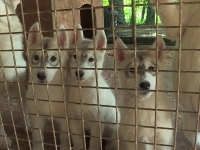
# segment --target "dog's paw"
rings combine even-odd
[[[0,137],[0,147],[7,148],[7,144],[8,144],[8,147],[10,147],[12,145],[12,142],[11,139],[7,137],[5,138],[5,137]],[[6,139],[8,140],[6,141]],[[7,143],[6,142],[7,142]]]

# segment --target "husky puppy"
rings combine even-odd
[[[4,82],[6,79],[7,83],[9,92],[12,96],[19,97],[19,91],[17,83],[8,83],[11,82],[16,82],[17,80],[17,74],[18,76],[18,81],[20,82],[24,82],[25,79],[26,63],[23,57],[23,53],[22,48],[23,50],[22,40],[23,36],[22,31],[22,27],[20,22],[16,14],[15,10],[17,6],[20,2],[20,0],[0,0],[0,48],[1,52],[0,57],[0,65],[5,67],[0,67],[0,94],[1,96],[6,93],[6,88]],[[11,141],[8,137],[4,138],[4,136],[7,136],[4,130],[3,129],[2,125],[0,125],[0,147],[10,147],[12,143]],[[24,96],[25,88],[24,84],[25,83],[20,83],[21,93],[22,96]],[[20,107],[21,105],[21,104],[19,100],[18,103]],[[5,15],[11,15],[12,14],[13,15],[8,17]],[[11,34],[11,39],[10,37]],[[15,69],[16,66],[16,71]]]
[[[199,94],[200,78],[200,74],[196,72],[200,70],[200,41],[199,43],[200,35],[200,28],[193,28],[200,25],[200,16],[199,18],[200,10],[200,0],[182,0],[183,3],[182,8],[181,21],[181,25],[184,26],[181,33],[181,49],[182,47],[181,55],[180,70],[189,72],[180,72],[180,86],[179,91],[184,92],[192,92],[190,93],[180,93],[179,98],[181,106],[180,109],[184,111],[198,112]],[[165,28],[165,32],[168,38],[179,41],[179,18],[180,8],[179,4],[171,5],[163,5],[159,4],[158,9],[158,15],[160,16],[163,26],[172,26],[172,28]],[[197,121],[198,117],[198,113],[183,113],[184,117],[183,124],[183,130],[196,130]],[[196,139],[197,147],[200,148],[200,134],[199,132],[196,138],[196,132],[190,131],[184,131],[185,137],[194,145]],[[178,70],[178,52],[174,52],[173,70]],[[174,74],[173,78],[174,90],[177,91],[177,86],[178,74]],[[171,3],[176,2],[173,0],[158,0],[159,3]],[[154,4],[157,0],[151,0]],[[193,2],[189,4],[183,2]],[[173,26],[178,26],[174,29]],[[198,130],[200,129],[199,125]]]
[[[67,83],[68,105],[68,115],[70,127],[71,137],[73,145],[75,149],[84,149],[84,132],[87,131],[91,134],[90,135],[89,150],[99,150],[101,146],[101,141],[100,137],[103,135],[107,138],[112,138],[110,137],[116,133],[116,126],[110,123],[116,123],[116,111],[115,107],[116,105],[115,98],[107,83],[105,81],[102,76],[102,71],[104,59],[105,50],[102,49],[107,47],[107,40],[105,34],[103,30],[98,31],[94,39],[95,41],[84,38],[82,28],[80,25],[77,25],[77,30],[76,35],[72,33],[70,44],[70,49],[75,49],[77,45],[77,51],[73,50],[69,52],[68,66],[70,67],[66,74]],[[120,117],[118,114],[118,121],[120,121]],[[109,150],[109,147],[106,148]]]
[[[122,40],[118,38],[115,43],[116,52],[117,58],[117,66],[120,84],[121,88],[127,88],[122,91],[122,99],[120,105],[124,108],[120,108],[121,118],[121,122],[119,130],[120,134],[120,140],[123,140],[120,145],[120,149],[133,150],[135,149],[135,141],[137,140],[137,149],[140,150],[154,150],[154,138],[156,138],[156,144],[160,144],[172,145],[171,138],[172,140],[173,131],[168,129],[159,129],[162,128],[172,128],[172,118],[171,113],[164,111],[157,110],[156,114],[155,113],[155,99],[157,103],[157,109],[169,110],[170,108],[169,101],[167,97],[166,93],[158,92],[157,101],[155,92],[156,88],[156,77],[157,79],[157,86],[158,90],[163,90],[163,75],[161,71],[156,74],[156,68],[161,69],[164,64],[165,54],[161,49],[165,49],[165,43],[160,35],[157,39],[158,41],[158,67],[156,64],[156,50],[143,51],[145,50],[137,51],[135,60],[135,55],[134,51],[130,51],[122,41]],[[161,150],[166,150],[170,147],[164,146],[160,146],[156,145],[156,149]],[[156,40],[151,48],[156,48]],[[137,108],[137,115],[136,117],[135,110],[135,104]],[[154,128],[156,123],[157,128],[155,134]],[[135,72],[137,69],[137,78],[135,78]],[[135,86],[137,86],[137,94],[136,96]],[[135,139],[136,135],[135,131],[137,132],[137,139]],[[139,142],[144,142],[147,144],[142,144]],[[137,131],[136,131],[135,126],[137,124]],[[155,115],[156,115],[156,122],[155,121]],[[127,142],[123,141],[126,140]],[[137,120],[137,122],[134,121]]]
[[[55,121],[59,122],[60,128],[60,140],[61,150],[66,150],[68,145],[67,137],[67,130],[66,119],[59,117],[66,117],[66,113],[65,106],[64,102],[65,92],[63,94],[63,85],[66,83],[62,83],[62,79],[60,67],[65,67],[68,56],[66,51],[60,51],[60,55],[58,48],[68,48],[69,45],[67,32],[63,31],[59,31],[57,35],[52,38],[45,37],[41,39],[41,36],[39,32],[33,32],[29,33],[28,37],[29,59],[29,63],[31,67],[31,74],[29,78],[29,82],[28,89],[26,96],[26,108],[29,115],[30,125],[32,134],[33,142],[33,150],[42,150],[43,137],[40,137],[40,128],[42,133],[44,128],[45,123],[45,119],[50,119],[50,116],[53,116]],[[39,31],[39,23],[34,23],[29,31]],[[61,24],[60,29],[65,29]],[[43,54],[42,48],[45,50]],[[64,76],[64,69],[62,74]],[[46,83],[48,85],[48,89],[47,87]]]

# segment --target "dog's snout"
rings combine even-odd
[[[84,75],[84,72],[81,70],[79,70],[79,75],[81,79]],[[78,78],[78,71],[75,72],[75,73]]]
[[[150,87],[150,83],[147,81],[143,82],[142,81],[139,85],[141,89],[146,90],[148,90]]]
[[[45,73],[41,72],[43,73],[38,73],[37,76],[39,80],[45,80]]]

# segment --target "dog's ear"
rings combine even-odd
[[[108,47],[107,46],[107,40],[104,30],[101,30],[97,31],[97,33],[95,37],[96,48],[99,49]]]
[[[117,38],[115,42],[114,48],[115,46],[116,52],[117,62],[120,62],[124,60],[125,58],[126,52],[129,50],[125,50],[129,48],[123,43],[123,41],[119,38]]]
[[[165,58],[165,52],[162,50],[166,48],[166,45],[161,35],[158,35],[157,38],[157,40],[155,40],[151,47],[153,49],[159,48],[158,49],[158,57],[159,61],[163,62]],[[152,54],[156,55],[155,51],[151,51]]]
[[[70,39],[70,45],[73,45],[78,42],[83,40],[84,38],[83,32],[82,28],[80,24],[77,24],[76,27],[76,33],[74,32],[71,34]]]
[[[37,43],[41,43],[41,39],[42,35],[41,36],[39,31],[40,31],[39,23],[37,22],[35,23],[31,26],[31,27],[29,31],[31,32],[28,34],[28,42],[27,40],[28,47]]]
[[[62,25],[60,25],[59,29],[58,34],[55,35],[53,39],[56,44],[57,40],[58,40],[59,47],[62,48],[68,48],[69,46],[69,40],[68,35],[66,31],[64,31],[65,29],[66,28]]]
[[[97,50],[98,49],[103,49],[107,48],[107,40],[104,30],[100,30],[98,31],[97,32],[97,33],[95,37],[95,42]],[[101,52],[105,53],[107,51],[105,50],[101,50]]]
[[[20,0],[12,0],[13,7],[15,10],[17,6],[20,2]]]

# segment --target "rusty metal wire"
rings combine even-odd
[[[178,26],[162,26],[158,24],[158,15],[156,15],[156,25],[135,26],[115,27],[114,24],[114,14],[112,14],[112,27],[107,28],[95,26],[96,22],[96,14],[93,10],[106,8],[102,6],[94,6],[94,1],[90,0],[91,8],[90,6],[92,17],[92,28],[84,28],[83,31],[88,30],[92,30],[93,36],[94,37],[97,30],[106,29],[112,30],[111,40],[114,44],[105,49],[112,53],[113,61],[114,63],[112,67],[104,68],[97,68],[97,61],[95,61],[95,69],[91,68],[70,68],[73,69],[95,70],[96,84],[94,87],[88,86],[81,86],[80,78],[78,78],[79,86],[70,86],[79,88],[79,96],[81,93],[82,89],[87,88],[96,89],[97,97],[97,104],[92,104],[84,103],[80,97],[80,103],[72,102],[68,102],[67,96],[62,97],[65,101],[59,103],[63,103],[66,112],[65,117],[60,117],[66,120],[66,124],[69,126],[70,120],[80,120],[83,128],[81,137],[84,139],[84,150],[87,150],[86,137],[94,138],[98,138],[101,145],[101,150],[103,150],[104,145],[102,142],[103,138],[101,134],[102,132],[102,124],[107,124],[105,123],[114,124],[113,123],[101,121],[101,107],[115,108],[116,112],[117,123],[115,124],[117,129],[115,139],[107,139],[117,141],[117,147],[119,150],[120,134],[118,129],[120,125],[129,126],[133,126],[135,129],[135,141],[127,141],[135,143],[135,149],[137,149],[138,144],[144,143],[154,146],[155,150],[157,145],[172,147],[175,150],[179,148],[177,143],[178,139],[177,135],[179,131],[195,132],[197,140],[199,122],[199,118],[197,116],[196,130],[179,128],[179,117],[181,113],[198,113],[198,116],[200,115],[200,102],[198,102],[198,111],[179,110],[179,98],[181,93],[190,94],[196,94],[200,95],[199,92],[180,91],[180,73],[199,73],[199,71],[182,71],[180,66],[181,60],[181,53],[189,49],[182,49],[182,33],[185,28],[199,28],[199,26],[182,26],[182,6],[196,3],[200,3],[200,2],[182,2],[182,0],[175,4],[179,4],[180,8],[179,13],[180,13],[179,20],[180,22]],[[179,28],[179,39],[178,48],[166,48],[165,51],[176,51],[179,53],[178,70],[169,69],[163,70],[156,69],[156,75],[160,72],[167,73],[177,73],[178,81],[176,90],[167,90],[159,89],[157,85],[159,80],[156,80],[156,90],[152,90],[155,92],[155,109],[137,107],[137,95],[139,90],[136,83],[135,85],[135,89],[123,88],[118,87],[118,83],[117,70],[118,72],[116,61],[114,58],[116,57],[116,50],[113,45],[115,44],[116,34],[118,30],[123,30],[128,29],[132,30],[132,37],[133,43],[137,43],[137,30],[139,29],[143,30],[148,28],[155,29],[155,37],[157,37],[159,33],[159,29],[174,28]],[[48,13],[52,13],[52,23],[54,27],[52,30],[44,31],[40,28],[39,32],[42,40],[42,33],[51,32],[57,35],[59,31],[57,27],[60,22],[56,22],[56,17],[60,17],[58,12],[72,12],[71,20],[73,27],[67,28],[66,31],[69,32],[74,31],[75,37],[77,33],[76,27],[77,17],[76,12],[82,10],[86,10],[89,8],[78,8],[74,6],[74,1],[71,0],[71,8],[66,8],[56,9],[56,0],[52,0],[52,9],[44,11],[40,9],[39,5],[40,1],[36,0],[36,12],[24,12],[23,7],[23,1],[20,0],[21,13],[17,15],[22,17],[23,33],[24,39],[27,39],[27,33],[24,15],[37,14],[37,19],[40,25],[42,25],[41,14]],[[23,98],[20,86],[21,82],[18,78],[17,68],[14,53],[14,51],[23,51],[21,50],[15,50],[12,45],[12,51],[13,55],[11,59],[14,60],[16,76],[17,76],[16,82],[18,86],[20,95],[19,98],[21,103],[23,118],[23,122],[25,123],[26,135],[27,140],[18,136],[17,129],[19,126],[15,124],[15,120],[13,116],[13,109],[10,107],[11,103],[9,92],[5,76],[3,75],[5,87],[6,87],[6,96],[2,95],[1,98],[7,99],[9,106],[8,110],[11,116],[11,123],[14,130],[14,137],[12,137],[16,143],[15,148],[23,150],[19,141],[27,141],[29,149],[31,149],[31,138],[28,132],[29,127],[27,125],[25,109],[23,105]],[[174,130],[174,145],[157,144],[158,138],[155,136],[153,144],[145,142],[137,141],[138,137],[138,127],[150,128],[154,128],[154,136],[158,129],[167,129]],[[49,84],[46,84],[48,95],[48,103],[51,116],[39,115],[37,108],[37,101],[45,101],[42,99],[36,99],[33,95],[37,118],[38,126],[40,126],[39,116],[50,117],[52,130],[45,129],[43,130],[53,133],[53,142],[49,143],[45,141],[43,144],[43,149],[45,149],[45,145],[50,145],[56,149],[59,149],[59,144],[56,138],[58,132],[56,131],[54,117],[51,112],[51,103],[52,101],[49,96]],[[158,94],[159,92],[176,94],[175,109],[166,110],[158,108],[157,104]],[[137,119],[138,110],[148,110],[155,111],[155,127],[139,125]],[[173,128],[158,127],[156,123],[157,121],[157,115],[160,111],[167,112],[171,112],[175,114],[174,124]],[[135,106],[131,107],[120,106],[118,103],[119,92],[125,90],[135,90]],[[99,89],[105,89],[112,90],[116,98],[116,106],[106,106],[100,104],[99,93]],[[107,71],[113,71],[113,85],[108,88],[98,86],[98,70]],[[118,111],[122,108],[129,109],[134,109],[136,115],[135,118],[135,125],[127,124],[119,121]],[[133,0],[131,5],[121,5],[115,6],[113,0],[112,0],[111,8],[112,12],[115,8],[122,7],[132,6],[132,15],[135,16],[135,8],[139,6],[155,6],[156,13],[160,5],[173,5],[176,3],[158,3],[158,1],[154,4],[135,4],[135,1]],[[83,106],[97,106],[98,110],[98,121],[84,120]],[[74,118],[68,118],[67,108],[68,104],[80,104],[81,108],[81,120]],[[85,135],[85,123],[92,122],[98,123],[100,137],[92,136]],[[64,80],[68,80],[63,75],[66,69],[62,65],[59,69],[61,75],[62,85],[52,84],[50,86],[62,86],[63,94],[66,89],[67,85]],[[9,22],[9,16],[14,16],[15,14],[9,15],[7,11],[7,15],[0,15],[0,17],[7,17],[9,32],[7,33],[0,33],[0,35],[10,35],[11,46],[13,43],[12,34],[16,34],[21,32],[12,33]],[[70,136],[78,134],[71,133],[69,127],[67,132],[69,140],[67,141],[72,149],[73,145]],[[138,49],[136,44],[132,45],[129,45],[131,50],[134,50],[134,59],[136,60],[137,49]],[[2,116],[4,111],[0,110],[0,121],[2,126],[7,125],[7,124],[3,122]],[[75,41],[76,49],[65,49],[66,51],[75,50],[78,55],[78,50],[84,50],[77,47],[77,43]],[[135,70],[135,83],[138,81],[138,73],[141,70]],[[30,57],[28,53],[29,49],[25,46],[24,49],[27,54],[27,60],[29,61]],[[32,81],[26,84],[32,84],[33,93],[34,93],[34,85],[40,85]],[[27,68],[30,72],[30,78],[32,78],[31,66],[28,63]],[[43,129],[39,129],[40,133],[41,141],[43,141],[42,131]],[[96,57],[97,48],[93,48],[94,54]],[[1,66],[2,71],[4,75],[3,69],[11,66]],[[190,49],[190,51],[200,51],[199,49]],[[42,48],[43,54],[43,62],[45,49]],[[194,149],[197,149],[196,145],[197,141],[196,139]],[[80,60],[77,58],[77,67]],[[61,58],[60,48],[59,46],[59,55]],[[48,68],[44,66],[45,73]],[[96,45],[94,39],[92,44]],[[150,48],[146,48],[146,50],[153,50]],[[28,115],[36,115],[31,113]],[[8,142],[6,141],[8,150]],[[66,23],[63,18],[63,23]],[[7,50],[0,50],[1,52]],[[135,69],[136,67],[136,61],[135,63]],[[30,98],[25,100],[31,100]],[[134,19],[134,24],[136,24]],[[157,60],[156,63],[158,65]]]

